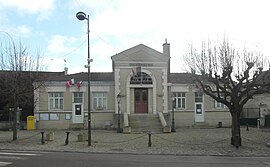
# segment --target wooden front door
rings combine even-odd
[[[135,102],[135,113],[148,113],[148,89],[142,88],[137,88],[134,90]]]

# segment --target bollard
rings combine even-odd
[[[152,132],[148,133],[148,147],[151,147],[152,144],[151,139],[151,133]]]
[[[42,130],[41,134],[41,138],[42,136],[41,141],[42,146],[45,142],[44,137],[44,132]]]
[[[249,131],[249,124],[247,122],[246,127],[246,131]]]
[[[69,141],[69,136],[70,132],[66,132],[66,136],[65,145],[68,145]]]
[[[257,119],[257,127],[259,130],[260,126],[260,119]]]

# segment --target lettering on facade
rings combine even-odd
[[[142,66],[146,67],[153,66],[153,64],[151,63],[129,63],[129,66]]]

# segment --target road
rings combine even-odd
[[[213,156],[185,156],[163,155],[145,155],[123,154],[84,153],[68,152],[27,152],[0,150],[0,166],[17,167],[33,166],[46,167],[89,167],[87,166],[96,167],[166,167],[223,167],[265,167],[270,166],[270,157],[235,157]]]

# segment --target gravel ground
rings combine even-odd
[[[189,128],[185,129],[177,129],[177,132],[173,133],[151,134],[151,147],[149,147],[149,137],[147,133],[135,134],[128,134],[116,133],[116,131],[100,130],[92,130],[92,145],[87,147],[88,141],[78,142],[78,134],[83,133],[87,134],[87,130],[75,131],[70,131],[69,142],[66,146],[66,131],[60,130],[45,130],[45,135],[50,132],[54,133],[54,141],[45,141],[45,144],[41,144],[41,130],[30,131],[22,130],[18,132],[18,141],[12,141],[12,131],[0,131],[0,149],[30,150],[49,151],[66,151],[89,152],[112,153],[122,153],[145,154],[163,154],[186,155],[203,155],[236,156],[270,156],[270,149],[267,145],[270,141],[270,129],[265,129],[249,128],[249,132],[243,127],[241,132],[242,138],[242,145],[238,150],[230,144],[231,128],[196,129]]]

